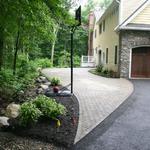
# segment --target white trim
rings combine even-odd
[[[129,71],[129,79],[131,79],[132,67],[132,47],[130,50],[130,58]]]
[[[129,79],[136,80],[140,80],[138,79],[143,80],[150,80],[150,78],[131,78]]]
[[[139,78],[131,77],[132,69],[132,52],[134,51],[131,51],[135,48],[142,47],[150,47],[150,45],[139,45],[141,46],[136,46],[130,49],[130,56],[129,60],[130,58],[129,67],[129,79],[150,79],[150,78],[141,78],[137,77]]]
[[[119,25],[118,26],[121,24],[122,20],[122,2],[120,2],[119,9]]]
[[[131,16],[123,24],[121,24],[121,27],[123,27],[126,26],[128,23],[131,22],[139,13],[142,12],[142,10],[144,10],[146,7],[150,3],[150,0],[148,0],[146,1],[142,4],[144,6],[140,7],[138,10],[134,12],[133,14],[131,14]],[[145,4],[144,3],[145,3]],[[143,4],[144,4],[144,5]]]
[[[137,30],[146,31],[150,31],[150,28],[140,27],[120,27],[121,30],[128,30],[126,29],[131,30]],[[117,30],[117,27],[114,29]]]
[[[136,46],[132,47],[132,49],[136,48],[145,47],[150,47],[150,45],[138,45],[140,46]]]

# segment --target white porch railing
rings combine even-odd
[[[82,56],[81,61],[81,67],[95,67],[95,63],[94,56]]]

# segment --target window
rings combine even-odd
[[[105,30],[105,19],[103,22],[103,33]]]
[[[105,64],[105,53],[103,51],[103,64]]]
[[[102,24],[99,24],[99,34],[103,33],[102,32]]]
[[[108,64],[108,48],[106,48],[106,64]]]
[[[117,64],[118,58],[118,48],[119,47],[115,46],[115,64]]]
[[[97,35],[97,30],[95,28],[95,39]]]

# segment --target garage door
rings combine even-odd
[[[131,77],[138,78],[150,78],[150,47],[141,47],[139,48],[134,48],[132,51],[132,62],[131,73]]]

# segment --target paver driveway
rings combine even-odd
[[[150,80],[133,80],[134,87],[134,91],[132,95],[116,110],[110,116],[105,119],[104,124],[103,122],[100,124],[85,137],[79,142],[74,146],[73,150],[150,150]]]
[[[109,115],[131,94],[133,90],[133,86],[128,80],[124,79],[111,79],[98,76],[92,74],[88,72],[89,68],[75,68],[74,71],[74,93],[77,97],[79,101],[79,108],[80,112],[79,117],[79,122],[75,143],[77,142],[90,132],[93,129]],[[61,68],[57,68],[55,69],[44,69],[43,72],[45,75],[51,77],[56,76],[61,78],[63,86],[64,85],[66,85],[70,83],[70,69],[66,68],[60,69]]]

